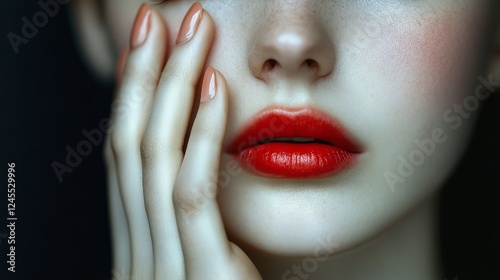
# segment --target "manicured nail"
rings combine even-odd
[[[131,50],[140,46],[146,41],[151,25],[151,8],[145,3],[143,3],[140,8],[135,19],[131,35],[130,42]]]
[[[121,53],[119,57],[117,65],[116,78],[117,84],[120,84],[121,82],[122,77],[123,73],[126,63],[127,57],[128,57],[129,47],[126,47]]]
[[[215,96],[218,89],[218,85],[216,72],[214,68],[212,67],[208,67],[205,72],[202,88],[201,95],[201,103],[203,103],[212,100]]]
[[[198,27],[202,17],[203,11],[202,6],[199,2],[195,2],[191,7],[184,18],[182,23],[177,37],[176,44],[180,44],[189,41],[194,35]]]

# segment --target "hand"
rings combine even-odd
[[[226,81],[222,74],[210,67],[205,72],[201,94],[197,96],[197,84],[201,77],[206,58],[214,38],[214,24],[209,14],[196,2],[183,20],[188,25],[197,21],[190,18],[198,16],[199,21],[190,28],[181,27],[178,42],[167,59],[167,29],[161,16],[146,5],[141,6],[131,38],[131,46],[113,107],[111,128],[106,141],[105,156],[108,173],[112,235],[114,278],[147,280],[152,279],[261,279],[255,266],[240,248],[228,241],[216,199],[217,182],[212,179],[217,177],[222,145],[227,121],[228,97]],[[187,132],[191,133],[185,153],[183,148]],[[190,115],[196,113],[196,117],[190,131]],[[186,30],[195,30],[191,37],[186,35]],[[193,111],[200,99],[198,112]]]

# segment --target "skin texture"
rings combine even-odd
[[[194,1],[171,1],[154,7],[151,32],[145,45],[129,53],[117,98],[131,101],[119,119],[115,111],[116,129],[110,134],[106,156],[110,174],[111,212],[113,226],[114,268],[143,279],[202,279],[221,279],[219,275],[271,279],[323,279],[340,277],[383,279],[440,279],[434,233],[435,197],[439,188],[459,161],[473,128],[477,107],[464,113],[458,106],[475,94],[479,74],[486,80],[498,63],[498,53],[491,55],[495,26],[492,19],[498,14],[490,1],[346,1],[301,1],[295,0],[271,1],[201,0],[205,12],[199,29],[191,42],[175,48],[177,34],[184,16]],[[272,179],[248,174],[225,150],[244,124],[258,112],[271,105],[293,108],[311,106],[327,112],[340,121],[362,144],[363,150],[358,163],[348,170],[332,177],[314,180]],[[128,46],[134,17],[140,1],[107,0],[103,4],[102,28],[87,33],[107,31],[109,43],[99,56],[116,56]],[[211,102],[198,104],[203,69],[212,65],[218,72],[219,92]],[[97,64],[93,50],[86,53],[90,65],[104,77],[110,76],[107,65]],[[75,12],[81,42],[87,42],[84,16]],[[199,111],[189,138],[190,147],[182,153],[183,137],[190,128],[199,105]],[[76,1],[74,12],[93,2]],[[405,174],[404,162],[415,162]],[[143,98],[133,99],[134,93],[143,91]],[[213,195],[216,180],[219,186],[217,197]],[[423,152],[422,143],[434,146]],[[293,269],[293,264],[302,264],[301,270]],[[318,252],[331,256],[325,261]],[[409,253],[402,258],[400,248]],[[364,274],[359,271],[359,266],[366,267]],[[307,265],[307,256],[315,260]],[[278,62],[270,68],[269,60]]]

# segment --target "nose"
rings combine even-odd
[[[248,64],[251,71],[255,77],[268,82],[274,80],[284,78],[298,78],[307,79],[311,81],[327,76],[332,70],[334,66],[334,48],[324,27],[314,13],[305,9],[291,6],[287,8],[281,6],[280,10],[273,11],[268,19],[257,29],[254,43],[250,49],[248,57]]]

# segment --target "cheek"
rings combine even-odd
[[[477,13],[470,11],[467,15],[463,14],[451,13],[434,17],[424,21],[418,21],[389,30],[384,34],[388,34],[380,44],[387,47],[382,51],[377,63],[388,70],[387,73],[396,83],[403,92],[412,93],[407,95],[401,95],[404,99],[400,101],[413,107],[417,104],[421,104],[420,108],[438,109],[442,113],[445,109],[462,100],[465,96],[473,93],[473,86],[476,78],[480,73],[481,66],[478,55],[483,46],[484,36],[480,31],[484,29]]]
[[[479,83],[477,78],[485,64],[481,60],[481,51],[485,49],[488,34],[483,33],[487,23],[481,16],[485,12],[461,7],[453,11],[444,11],[423,17],[415,16],[384,24],[380,34],[359,57],[357,65],[360,70],[354,68],[361,76],[355,92],[367,93],[356,96],[367,118],[360,117],[360,131],[365,137],[373,155],[372,159],[373,174],[383,174],[387,171],[399,174],[400,157],[407,159],[413,154],[422,153],[416,142],[431,139],[435,130],[441,132],[446,142],[435,142],[435,150],[423,158],[425,164],[418,165],[417,174],[404,182],[406,188],[416,193],[406,196],[406,202],[414,201],[428,191],[435,190],[458,161],[472,130],[477,110],[472,109],[463,114],[455,112],[456,105],[461,106],[468,97],[475,95],[475,88]],[[399,204],[401,210],[405,204]]]

